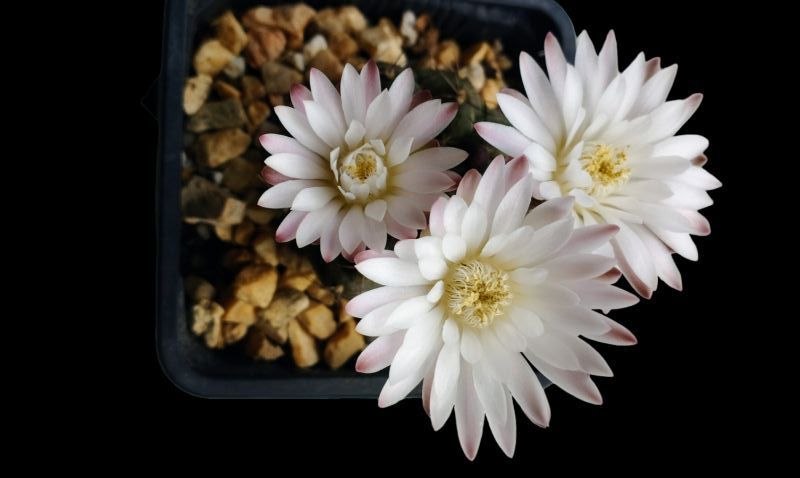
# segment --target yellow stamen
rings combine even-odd
[[[366,153],[357,153],[353,161],[346,166],[346,171],[349,176],[355,180],[362,183],[375,173],[377,168],[376,160],[374,154]]]
[[[589,145],[585,148],[581,157],[581,167],[592,177],[593,185],[589,192],[593,194],[606,192],[610,189],[623,184],[628,181],[630,174],[630,168],[624,166],[628,160],[626,151],[606,144]]]
[[[458,266],[447,280],[445,291],[447,295],[449,311],[458,318],[466,325],[477,328],[484,328],[491,324],[496,317],[503,314],[503,308],[510,303],[512,296],[507,273],[499,271],[492,266],[474,260]]]

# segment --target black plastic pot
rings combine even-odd
[[[211,20],[229,8],[238,13],[253,5],[287,3],[271,1],[173,0],[167,2],[158,110],[160,141],[157,186],[158,276],[157,329],[156,337],[159,359],[164,372],[175,385],[187,393],[204,397],[270,398],[376,398],[386,378],[386,374],[362,375],[347,367],[334,371],[324,369],[298,370],[288,363],[256,362],[237,352],[209,350],[190,332],[186,317],[180,265],[181,236],[180,191],[180,159],[183,146],[183,129],[182,92],[185,79],[190,73],[192,53],[199,37]],[[451,37],[463,43],[500,38],[512,59],[523,49],[540,59],[544,36],[551,30],[559,39],[569,59],[574,55],[575,33],[568,16],[554,0],[471,0],[321,1],[307,0],[314,7],[355,4],[373,21],[384,15],[397,21],[406,9],[431,13],[444,38]],[[511,78],[519,73],[510,70]]]

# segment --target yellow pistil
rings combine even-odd
[[[512,296],[507,273],[500,271],[489,265],[474,260],[458,266],[451,274],[447,281],[445,290],[447,297],[449,311],[466,325],[477,328],[483,328],[489,326],[497,316],[502,315],[504,307],[510,303]]]
[[[625,150],[616,148],[606,144],[596,144],[585,147],[581,159],[581,166],[592,178],[593,184],[589,191],[591,194],[606,193],[611,189],[621,185],[628,181],[630,174],[630,168],[625,166],[628,158]]]
[[[348,175],[355,180],[362,183],[364,182],[376,172],[377,167],[376,160],[373,153],[366,152],[356,153],[354,160],[349,164],[345,168]]]

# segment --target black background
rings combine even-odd
[[[747,163],[756,157],[746,132],[755,123],[766,120],[745,110],[758,102],[763,89],[751,81],[750,73],[766,74],[761,66],[777,40],[753,34],[759,21],[752,11],[719,2],[674,1],[657,2],[561,0],[578,32],[587,28],[599,48],[608,29],[615,29],[620,49],[620,65],[627,65],[641,49],[648,57],[661,56],[663,65],[680,64],[671,99],[703,91],[704,103],[683,131],[703,134],[710,139],[708,169],[722,181],[724,187],[711,193],[716,204],[703,211],[712,224],[712,236],[696,239],[700,253],[699,263],[676,259],[683,276],[684,292],[673,291],[662,283],[652,299],[613,316],[636,333],[640,343],[632,347],[599,347],[616,374],[613,378],[596,378],[606,403],[601,406],[588,405],[551,386],[547,391],[553,411],[549,429],[539,429],[518,412],[518,441],[514,461],[535,474],[537,463],[552,462],[567,469],[583,464],[624,470],[633,458],[650,458],[655,468],[697,461],[738,460],[737,448],[755,437],[749,428],[762,420],[747,397],[763,378],[750,362],[750,343],[759,341],[759,327],[742,327],[742,318],[756,317],[747,298],[752,264],[759,261],[748,250],[739,213],[745,205],[748,177],[757,170]],[[418,400],[405,401],[388,409],[378,409],[376,401],[212,401],[193,398],[176,389],[162,374],[154,352],[152,321],[142,320],[141,356],[124,392],[137,409],[148,409],[147,418],[134,424],[153,434],[147,448],[157,457],[173,455],[177,447],[188,446],[195,461],[235,463],[256,460],[269,469],[272,460],[304,467],[303,459],[317,459],[322,463],[336,463],[346,469],[366,459],[385,464],[465,464],[452,418],[440,432],[433,432]],[[133,89],[142,96],[159,72],[163,2],[142,3],[136,13],[141,15],[140,67],[136,68]],[[142,107],[136,111],[139,140],[130,146],[141,161],[135,169],[144,184],[153,184],[157,143],[157,124]],[[139,317],[153,317],[154,225],[151,217],[146,226],[145,281]],[[486,426],[477,463],[511,463],[496,446]],[[141,207],[150,212],[155,207],[151,189],[142,188]]]

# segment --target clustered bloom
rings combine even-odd
[[[601,403],[600,394],[589,375],[611,376],[611,370],[604,360],[581,336],[600,342],[622,345],[635,343],[634,337],[623,327],[593,309],[611,310],[636,304],[637,297],[611,285],[618,277],[612,258],[591,253],[617,233],[617,225],[595,225],[576,228],[571,212],[573,197],[550,200],[528,212],[533,184],[525,156],[506,163],[500,156],[491,163],[483,177],[474,169],[465,174],[454,197],[437,199],[430,214],[430,235],[397,242],[393,252],[364,251],[355,258],[358,272],[384,286],[364,293],[349,301],[347,312],[361,318],[356,330],[365,335],[378,337],[358,356],[357,371],[371,373],[390,366],[389,377],[378,399],[381,407],[395,404],[423,381],[423,401],[435,429],[440,429],[454,409],[458,434],[464,452],[470,460],[477,455],[485,417],[498,444],[509,457],[514,453],[517,432],[512,398],[532,422],[546,427],[551,413],[544,390],[528,361],[542,374],[567,392],[591,403]]]
[[[567,63],[554,36],[549,33],[544,44],[547,75],[525,51],[519,57],[525,94],[507,88],[497,95],[498,104],[512,126],[485,122],[474,125],[479,135],[513,160],[498,155],[482,175],[472,169],[461,178],[450,170],[468,155],[460,149],[439,146],[434,138],[453,120],[458,108],[414,91],[413,73],[408,69],[397,76],[389,89],[381,91],[377,66],[371,61],[359,73],[350,65],[345,66],[339,92],[321,72],[311,69],[310,90],[298,84],[291,89],[293,107],[279,106],[274,110],[292,137],[268,134],[260,139],[269,154],[265,178],[273,185],[258,201],[262,207],[292,209],[275,234],[278,241],[296,240],[300,248],[318,240],[323,258],[330,262],[340,254],[355,261],[358,272],[381,286],[352,298],[346,311],[359,319],[356,331],[376,338],[358,357],[356,369],[367,374],[390,368],[379,398],[381,408],[397,403],[423,382],[423,404],[437,430],[454,414],[460,443],[469,460],[477,455],[485,419],[501,450],[512,457],[516,442],[515,400],[532,423],[547,427],[551,412],[538,374],[579,399],[598,405],[603,400],[591,376],[612,376],[609,365],[585,340],[623,346],[637,343],[634,335],[604,314],[637,303],[638,297],[612,285],[623,275],[641,296],[650,297],[660,279],[677,290],[682,280],[671,254],[697,260],[697,250],[690,236],[710,233],[709,223],[697,211],[712,204],[707,191],[722,185],[703,168],[708,141],[700,135],[675,135],[700,105],[701,95],[666,102],[677,67],[661,68],[658,57],[647,61],[641,53],[623,72],[619,72],[613,31],[598,54],[585,31],[578,39],[575,66]],[[386,248],[387,233],[399,239],[391,252]],[[531,197],[545,201],[530,210]]]
[[[619,226],[620,232],[601,252],[615,257],[626,278],[641,296],[650,297],[660,278],[671,287],[681,290],[681,276],[671,256],[673,252],[694,261],[699,255],[690,235],[710,234],[709,222],[697,211],[713,203],[706,191],[721,186],[720,182],[703,169],[708,139],[698,135],[674,135],[699,106],[703,95],[695,94],[683,100],[666,101],[677,71],[677,64],[662,69],[658,57],[647,61],[642,53],[620,74],[618,68],[615,36],[611,31],[598,55],[587,33],[583,32],[578,38],[575,66],[567,64],[556,38],[550,33],[544,42],[548,76],[526,52],[520,54],[521,75],[527,96],[509,89],[497,94],[498,104],[512,126],[484,122],[476,124],[476,130],[486,141],[513,158],[524,154],[530,160],[535,198],[544,199],[571,196],[575,198],[574,214],[582,224],[608,223]]]
[[[262,146],[271,154],[265,161],[268,168],[267,179],[274,184],[259,200],[259,206],[270,208],[292,208],[276,232],[277,241],[283,242],[295,239],[300,248],[318,240],[323,258],[329,263],[341,253],[350,257],[365,247],[375,250],[384,250],[387,233],[398,239],[416,237],[418,230],[425,228],[425,214],[436,199],[456,184],[460,176],[448,170],[465,160],[467,153],[459,149],[434,145],[431,141],[454,119],[458,104],[431,100],[423,94],[414,95],[415,84],[412,70],[407,69],[398,75],[389,89],[381,91],[379,71],[375,63],[370,60],[359,73],[349,64],[344,68],[339,93],[323,73],[316,69],[310,71],[310,90],[297,84],[290,90],[293,107],[277,106],[275,112],[291,137],[268,133],[260,138]]]

